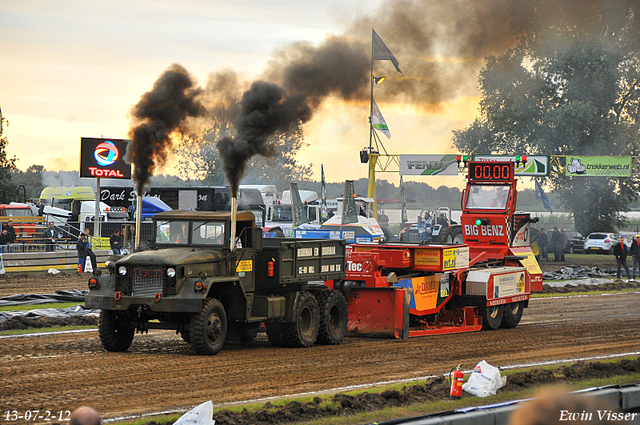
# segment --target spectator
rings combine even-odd
[[[552,232],[551,233],[551,244],[554,254],[554,262],[559,262],[560,260],[560,256],[557,249],[558,245],[558,241],[560,237],[560,235],[559,231],[557,227],[554,227]]]
[[[378,218],[378,221],[381,226],[388,226],[389,224],[389,217],[386,215],[384,210],[381,210],[381,212]]]
[[[96,410],[88,406],[81,406],[72,412],[69,418],[69,425],[101,425],[101,420],[99,415]]]
[[[6,238],[5,236],[6,243],[14,243],[16,238],[16,233],[15,229],[13,225],[13,221],[9,220],[6,226],[3,226],[3,231],[5,230],[7,231]]]
[[[54,245],[56,241],[56,230],[53,222],[49,222],[48,228],[43,232],[43,238],[45,239],[46,247],[46,252],[50,252],[54,251]]]
[[[636,274],[636,268],[638,271],[638,277],[640,277],[640,234],[635,234],[635,238],[631,244],[630,253],[632,256],[633,260],[631,272],[631,280],[635,280]]]
[[[121,240],[120,231],[119,229],[115,229],[114,233],[111,235],[110,240],[110,247],[115,255],[120,255],[121,253]]]
[[[614,247],[613,253],[616,258],[617,264],[617,280],[621,279],[621,268],[624,267],[627,279],[629,279],[630,275],[629,269],[627,263],[627,256],[629,251],[624,242],[624,238],[621,236],[618,243]]]
[[[547,250],[548,240],[547,235],[544,228],[541,228],[540,234],[538,237],[538,243],[539,253],[540,259],[544,259],[549,260],[548,257]]]
[[[88,257],[89,255],[91,262],[93,271],[97,269],[97,263],[96,256],[92,250],[92,245],[91,240],[90,231],[87,227],[84,231],[84,233],[86,236],[86,251]]]
[[[564,262],[565,260],[565,246],[567,242],[567,238],[565,234],[563,229],[559,229],[559,237],[558,241],[559,247],[558,245],[558,250],[560,257],[560,261]]]

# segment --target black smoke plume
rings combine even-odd
[[[217,144],[224,161],[224,170],[232,190],[236,191],[251,156],[258,154],[268,156],[275,154],[275,149],[269,145],[269,137],[296,122],[305,123],[328,96],[362,106],[364,121],[368,114],[370,75],[371,36],[373,27],[399,61],[404,74],[398,74],[389,61],[374,61],[374,74],[388,77],[383,85],[376,87],[376,98],[389,102],[398,102],[429,110],[438,109],[441,102],[451,100],[461,94],[477,96],[477,74],[488,56],[499,54],[534,37],[551,37],[569,27],[585,34],[625,35],[636,47],[640,46],[640,3],[635,0],[389,0],[382,3],[377,11],[361,15],[347,23],[344,34],[330,37],[318,46],[305,42],[296,42],[279,48],[259,82],[254,83],[243,96],[241,112],[235,121],[238,136],[221,138]],[[139,176],[140,182],[146,182],[155,167],[154,158],[162,162],[172,126],[162,123],[163,130],[156,132],[153,120],[144,113],[135,115],[149,121],[146,129],[132,131],[146,133],[140,138],[152,146],[136,155],[141,163]],[[207,88],[208,106],[225,110],[224,100],[237,99],[248,84],[240,80],[235,72],[227,70],[213,75]],[[197,92],[184,70],[180,68],[184,83],[177,93],[190,101],[187,109],[176,108],[178,116],[171,118],[180,124],[187,117],[202,113],[195,100]],[[156,109],[150,101],[136,110]],[[184,113],[194,106],[193,115]],[[563,42],[554,38],[553,43]]]
[[[129,136],[132,140],[126,154],[127,161],[134,164],[133,179],[136,185],[137,194],[142,194],[157,166],[163,166],[166,162],[168,153],[172,145],[171,136],[173,132],[182,132],[186,129],[185,125],[187,117],[196,117],[204,115],[207,111],[197,99],[202,90],[198,88],[194,88],[195,82],[188,72],[181,66],[173,63],[167,70],[162,73],[155,83],[152,90],[144,94],[131,111],[136,125],[129,130]]]
[[[305,100],[304,96],[298,94],[288,95],[285,90],[274,84],[256,80],[244,94],[241,101],[241,111],[235,120],[236,137],[224,136],[216,143],[223,162],[223,168],[229,184],[232,195],[237,196],[240,182],[250,158],[256,154],[268,157],[276,154],[275,148],[269,142],[269,137],[278,132],[285,132],[294,124],[298,122],[305,122],[311,117],[311,109]]]

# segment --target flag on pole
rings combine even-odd
[[[377,33],[372,28],[372,47],[373,51],[372,56],[372,60],[390,60],[398,72],[402,73],[399,67],[399,63],[390,50],[385,44]]]
[[[371,120],[373,128],[384,134],[388,138],[390,138],[390,132],[385,120],[380,110],[375,101],[373,101],[372,115]]]
[[[321,164],[321,216],[322,222],[326,221],[328,218],[328,214],[326,202],[326,185],[323,164]]]
[[[550,203],[550,202],[547,196],[544,192],[537,179],[535,179],[535,189],[536,199],[541,199],[544,207],[552,213],[552,209]]]

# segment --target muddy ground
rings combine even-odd
[[[218,424],[270,424],[300,421],[320,416],[344,415],[385,405],[403,405],[430,399],[446,399],[449,385],[439,377],[461,362],[469,370],[482,359],[499,367],[535,362],[632,353],[640,351],[640,293],[634,293],[532,300],[518,328],[414,338],[405,341],[383,338],[348,337],[339,346],[316,346],[306,349],[273,348],[263,333],[252,343],[227,344],[217,356],[197,356],[181,338],[170,331],[156,331],[136,336],[130,350],[124,353],[108,353],[104,351],[95,330],[78,333],[2,338],[0,354],[0,376],[4,377],[0,391],[0,411],[38,409],[59,412],[85,404],[94,405],[106,419],[165,411],[183,412],[209,399],[216,405],[254,400],[265,405],[256,413],[235,414],[216,407],[215,416]],[[510,378],[506,390],[568,379],[573,380],[638,372],[638,361],[617,362],[613,371],[599,363],[581,363],[554,376],[537,369]],[[59,277],[29,276],[0,278],[0,294],[5,295],[20,293],[48,293],[60,289],[85,289],[88,275]],[[292,403],[276,408],[268,400],[300,394],[318,395],[333,394],[336,405],[331,409],[322,407],[316,401],[306,404]],[[418,379],[399,391],[388,391],[378,395],[368,392],[354,397],[343,394],[355,385],[375,386],[379,382]]]

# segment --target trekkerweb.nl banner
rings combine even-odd
[[[613,156],[566,156],[566,175],[573,176],[588,176],[625,177],[631,177],[631,157]]]

